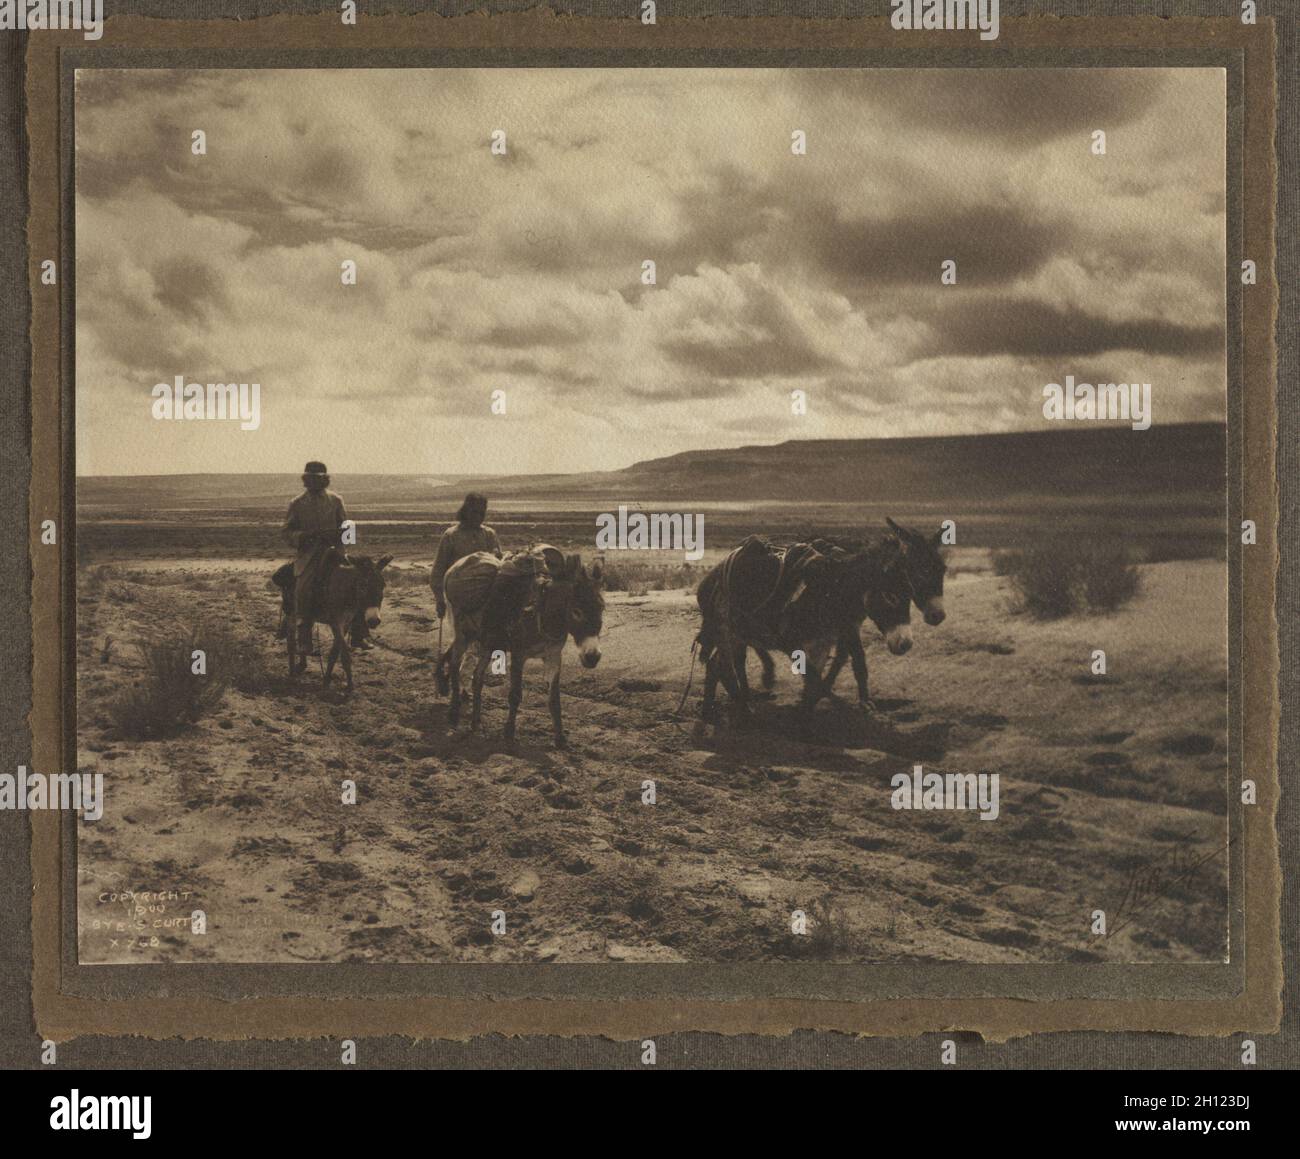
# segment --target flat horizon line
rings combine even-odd
[[[618,473],[649,464],[693,454],[724,453],[754,449],[771,449],[794,443],[816,444],[927,441],[946,439],[991,439],[1057,435],[1072,431],[1078,434],[1128,430],[1120,423],[1104,426],[1079,425],[1041,429],[953,434],[867,436],[842,438],[794,438],[772,443],[747,443],[726,447],[701,448],[674,452],[648,459],[639,459],[623,467],[572,471],[500,472],[487,471],[459,472],[354,470],[339,473],[352,476],[445,478],[451,480],[485,478],[536,478]],[[200,470],[173,472],[89,474],[74,473],[74,479],[118,479],[185,478],[204,476],[239,476],[296,477],[300,471],[230,471]],[[1182,428],[1209,427],[1227,428],[1227,419],[1215,420],[1191,420],[1151,425],[1151,430],[1170,430]]]

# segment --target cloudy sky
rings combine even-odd
[[[608,469],[688,449],[824,437],[884,437],[1041,428],[1042,385],[1065,378],[1151,382],[1155,422],[1224,418],[1224,73],[1220,70],[481,70],[82,70],[77,77],[77,437],[79,474],[298,470],[307,458],[324,458],[336,474],[383,471],[445,473]],[[189,381],[260,382],[262,426],[152,420],[150,390],[180,374]],[[939,284],[944,259],[958,262],[958,285]],[[793,389],[807,391],[808,415],[790,415]],[[206,132],[207,156],[191,154],[192,130]],[[489,151],[495,129],[506,130],[507,156]],[[807,133],[807,155],[791,154],[793,129]],[[645,259],[656,261],[657,285],[640,284]],[[357,285],[341,284],[343,261],[357,262]],[[494,390],[506,391],[506,415],[489,413]],[[1107,132],[1106,156],[1092,154],[1093,130]]]

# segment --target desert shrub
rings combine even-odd
[[[1010,575],[1017,558],[1020,553],[1013,550],[996,550],[991,553],[991,564],[995,575],[1003,577]]]
[[[606,591],[621,591],[639,595],[651,590],[671,590],[694,587],[704,575],[704,571],[700,566],[688,563],[674,564],[621,561],[605,562],[603,573],[603,585]]]
[[[1080,572],[1084,598],[1091,609],[1102,611],[1114,611],[1136,596],[1139,586],[1139,572],[1121,547],[1088,552],[1080,562]]]
[[[225,691],[225,681],[215,677],[194,675],[191,670],[193,649],[199,646],[187,632],[169,631],[156,635],[139,646],[143,661],[143,673],[106,706],[109,718],[123,736],[132,739],[155,739],[174,735],[195,722],[219,703]]]
[[[846,910],[841,903],[828,894],[814,901],[807,907],[808,931],[806,935],[790,935],[786,940],[787,950],[792,957],[822,961],[860,960],[868,956],[868,948],[862,935],[852,927]]]
[[[196,628],[188,629],[187,633],[193,640],[192,648],[202,648],[206,654],[207,679],[216,678],[243,693],[259,693],[267,690],[271,683],[271,674],[266,651],[256,635],[240,622],[219,621],[209,617],[200,621]]]
[[[858,957],[861,953],[860,939],[850,926],[846,909],[828,896],[813,903],[809,910],[811,926],[809,936],[812,956],[820,961],[848,957]]]
[[[1002,574],[1010,579],[1022,609],[1039,618],[1055,618],[1067,615],[1077,607],[1078,591],[1078,561],[1073,554],[1062,546],[1043,545],[1005,555]]]
[[[410,565],[390,564],[384,571],[386,587],[392,589],[422,589],[430,592],[431,568],[419,565]],[[371,552],[372,556],[377,558],[378,553]]]
[[[107,706],[108,717],[123,736],[132,739],[155,739],[177,734],[217,707],[229,686],[249,693],[265,689],[270,682],[265,655],[253,639],[244,637],[229,625],[209,620],[192,624],[174,625],[159,631],[138,646],[143,662],[141,674]],[[193,673],[194,650],[204,651],[206,671],[203,675]]]
[[[1082,539],[1056,539],[1026,549],[994,553],[994,572],[1009,579],[1017,595],[1020,609],[1042,619],[1057,618],[1086,610],[1113,612],[1133,598],[1139,590],[1139,573],[1123,546]]]
[[[115,577],[116,571],[111,564],[100,564],[83,570],[79,582],[79,586],[82,594],[93,595],[101,595],[106,584]]]

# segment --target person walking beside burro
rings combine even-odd
[[[294,616],[289,631],[297,627],[300,645],[305,655],[311,647],[313,603],[318,583],[323,576],[328,548],[340,547],[342,526],[348,518],[343,498],[329,490],[330,479],[326,466],[319,461],[310,461],[305,466],[302,481],[306,490],[290,503],[282,532],[284,539],[296,552],[293,563],[294,583]]]
[[[431,573],[431,586],[434,593],[437,614],[440,621],[446,616],[446,603],[444,585],[445,575],[452,565],[461,559],[476,552],[487,551],[502,559],[502,552],[494,529],[484,523],[488,506],[487,497],[479,493],[472,492],[467,494],[457,513],[457,522],[449,526],[442,534]],[[436,675],[437,686],[441,695],[446,695],[450,687],[449,665],[452,650],[450,645],[439,657]]]

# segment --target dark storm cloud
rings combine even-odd
[[[798,340],[793,332],[774,329],[764,329],[751,336],[733,335],[720,339],[683,337],[672,337],[660,343],[660,349],[680,365],[722,379],[762,378],[769,375],[792,376],[816,375],[837,366],[836,360]]]
[[[826,202],[809,209],[803,227],[825,271],[842,283],[861,286],[939,281],[941,262],[955,260],[961,283],[992,284],[1007,282],[1037,271],[1056,253],[1067,251],[1075,235],[1068,223],[1037,221],[1024,206],[988,205],[957,208],[936,204],[916,206],[908,211],[872,220],[852,220],[838,207]]]
[[[563,346],[571,346],[582,341],[584,336],[578,324],[557,320],[553,321],[520,323],[495,326],[481,335],[480,341],[486,346],[513,349],[553,348]]]
[[[793,83],[827,102],[866,102],[875,116],[899,125],[960,138],[996,137],[1027,146],[1083,130],[1108,129],[1134,121],[1158,99],[1165,81],[1157,71],[1142,69],[1106,70],[972,68],[952,70],[885,70],[849,73],[845,70],[796,70]]]
[[[677,196],[680,219],[687,224],[683,234],[665,254],[666,264],[693,269],[700,264],[722,265],[752,259],[760,251],[770,251],[774,239],[800,217],[799,190],[790,183],[758,180],[737,166],[722,164],[703,172]]]
[[[131,380],[150,386],[159,381],[169,381],[177,372],[199,374],[189,369],[207,366],[212,362],[209,346],[201,337],[190,337],[173,327],[150,325],[147,316],[129,325],[114,325],[112,320],[95,326],[105,353],[120,366]],[[98,374],[94,370],[84,371],[79,365],[78,378],[82,382],[83,372],[92,386],[99,388],[117,384],[105,379],[118,377]]]
[[[358,194],[363,188],[363,161],[345,147],[329,145],[317,145],[314,149],[305,145],[300,147],[307,149],[307,158],[300,171],[304,189],[309,190],[313,201],[326,203],[337,198],[350,198]]]
[[[963,283],[1000,284],[1034,273],[1055,255],[1076,248],[1079,230],[1059,212],[1048,217],[1027,204],[985,202],[956,206],[935,183],[915,186],[915,197],[905,205],[872,215],[870,204],[815,193],[791,181],[759,180],[733,167],[717,167],[677,197],[683,234],[670,246],[658,251],[660,275],[692,271],[702,264],[722,266],[755,260],[775,268],[797,265],[815,279],[828,278],[843,292],[852,294],[870,287],[938,282],[941,261],[956,260]],[[575,251],[585,259],[593,260],[593,249]],[[603,238],[592,237],[587,246],[601,246]]]
[[[155,293],[160,305],[185,319],[196,321],[201,319],[210,311],[224,307],[226,300],[223,279],[201,258],[178,256],[162,262],[154,271]]]
[[[1092,355],[1107,351],[1132,350],[1154,355],[1179,354],[1201,355],[1221,350],[1225,336],[1224,326],[1183,324],[1155,318],[1109,319],[1080,310],[1064,310],[1034,299],[1004,295],[974,298],[968,297],[936,311],[931,321],[934,336],[926,354],[1055,356]]]

